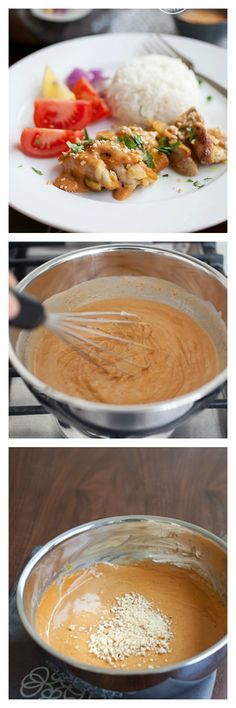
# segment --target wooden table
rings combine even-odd
[[[84,449],[70,448],[10,448],[10,588],[15,581],[33,548],[46,542],[58,534],[72,527],[91,520],[108,516],[131,514],[150,514],[174,517],[198,524],[221,536],[227,532],[226,506],[227,492],[226,449],[222,448],[135,448],[88,448]],[[223,662],[218,672],[214,698],[226,699],[226,662]]]

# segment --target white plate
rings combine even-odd
[[[75,21],[82,18],[91,12],[91,10],[68,10],[66,14],[60,12],[49,14],[43,9],[31,9],[30,11],[35,17],[39,19],[56,23],[60,22],[61,23],[70,22]]]
[[[110,192],[77,194],[66,193],[46,183],[59,173],[57,159],[32,159],[22,154],[19,147],[19,137],[23,127],[32,126],[33,101],[40,93],[43,71],[46,64],[50,64],[61,79],[65,79],[71,70],[78,65],[88,69],[95,66],[104,70],[105,75],[112,76],[119,65],[143,53],[143,44],[148,38],[147,34],[119,33],[94,36],[62,42],[38,51],[12,66],[10,70],[10,200],[11,206],[30,217],[62,230],[70,232],[125,233],[149,233],[198,231],[215,225],[227,219],[226,200],[226,165],[200,167],[198,179],[206,186],[202,189],[198,189],[170,169],[164,171],[169,174],[168,178],[159,177],[155,184],[147,188],[138,188],[126,202],[116,202]],[[167,39],[172,45],[194,61],[197,70],[226,87],[226,51],[213,45],[191,39],[167,35]],[[226,131],[226,99],[205,82],[200,86],[201,98],[200,108],[209,127],[219,126]],[[108,121],[101,121],[88,130],[92,134],[109,126]],[[33,167],[43,172],[42,176],[35,173]],[[209,94],[214,98],[209,102],[205,99]]]

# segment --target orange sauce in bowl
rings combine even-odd
[[[151,561],[131,562],[126,565],[119,565],[102,562],[74,572],[56,580],[46,589],[36,610],[35,627],[41,638],[53,648],[65,655],[94,666],[130,670],[163,667],[188,659],[212,646],[226,634],[226,604],[206,579],[191,568]],[[114,601],[128,593],[138,593],[168,620],[171,631],[166,651],[148,650],[138,655],[130,655],[110,662],[91,651],[90,638],[102,621],[108,622],[113,616]],[[140,627],[144,624],[143,614],[140,620]],[[140,630],[137,622],[137,632]]]

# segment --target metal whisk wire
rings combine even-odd
[[[119,370],[130,374],[131,368],[142,369],[144,365],[137,361],[132,360],[121,351],[109,347],[109,342],[127,345],[128,349],[135,348],[145,351],[152,351],[152,347],[137,338],[137,334],[147,323],[141,320],[137,314],[125,311],[109,311],[101,310],[70,312],[48,312],[42,303],[26,293],[18,292],[18,290],[11,289],[12,294],[17,298],[20,306],[20,311],[10,323],[14,326],[30,330],[43,325],[75,349],[86,360],[103,369],[107,366],[116,366]],[[131,336],[120,336],[119,331],[107,331],[106,325],[113,327],[118,325],[134,327],[138,329]]]
[[[106,347],[94,339],[101,338],[106,340],[115,341],[145,350],[152,351],[152,347],[148,345],[128,337],[121,336],[107,332],[101,325],[107,324],[110,325],[118,324],[127,325],[134,325],[139,328],[147,325],[136,314],[128,312],[102,311],[88,312],[71,313],[67,312],[61,313],[48,313],[45,324],[49,329],[58,335],[67,343],[77,349],[79,354],[85,359],[100,368],[105,368],[105,365],[114,366],[125,373],[130,373],[130,369],[125,368],[123,364],[139,369],[143,368],[142,364],[120,353]],[[95,350],[93,355],[90,351]]]

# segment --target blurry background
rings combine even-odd
[[[177,33],[183,34],[212,42],[226,48],[227,18],[227,10],[190,10],[197,13],[196,17],[192,15],[191,22],[184,19],[184,14],[174,15],[167,14],[157,9],[122,9],[94,10],[88,11],[86,15],[75,20],[73,14],[70,20],[65,14],[65,21],[61,21],[61,15],[54,15],[53,20],[51,14],[46,15],[44,10],[40,11],[43,17],[35,16],[34,12],[39,12],[28,9],[10,9],[9,13],[10,31],[10,64],[43,46],[77,37],[108,32],[142,32]],[[203,13],[214,13],[209,15]]]

